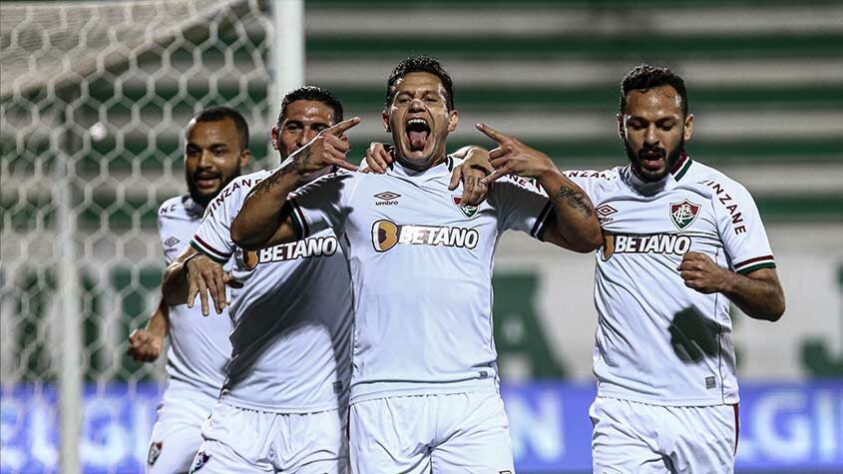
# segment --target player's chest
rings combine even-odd
[[[672,259],[681,259],[682,255],[692,250],[713,254],[719,246],[717,225],[711,202],[699,194],[689,192],[676,192],[653,198],[645,198],[638,196],[620,196],[610,197],[597,204],[596,211],[604,232],[603,260],[607,262],[611,257],[637,256],[666,257]]]
[[[473,252],[486,246],[489,240],[495,239],[497,226],[494,209],[486,202],[476,206],[462,204],[462,189],[448,190],[446,186],[394,186],[384,185],[360,190],[355,198],[354,210],[349,217],[348,232],[356,236],[355,240],[372,240],[371,248],[378,252],[385,252],[397,246],[440,252],[444,250]]]

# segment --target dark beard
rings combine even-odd
[[[186,177],[186,181],[188,186],[188,190],[191,198],[195,203],[204,208],[216,197],[216,195],[210,196],[202,196],[199,191],[192,176],[190,176],[187,171],[185,171]],[[238,161],[237,167],[234,171],[226,180],[222,182],[218,192],[225,188],[229,183],[241,175],[241,167]]]
[[[649,182],[655,182],[660,181],[666,177],[673,169],[676,164],[685,153],[685,148],[684,131],[677,146],[667,157],[667,163],[665,175],[655,180],[644,177],[640,171],[639,156],[633,152],[627,140],[624,140],[624,147],[628,158],[631,164],[631,168],[637,177],[638,176],[642,181]]]

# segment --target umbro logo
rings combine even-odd
[[[375,203],[376,206],[384,206],[397,205],[398,203],[397,199],[401,197],[401,195],[390,191],[386,191],[373,195],[377,200]]]
[[[615,208],[607,204],[604,204],[599,206],[595,209],[598,219],[601,223],[609,223],[614,219],[609,217],[618,212]]]
[[[178,244],[180,241],[179,239],[173,236],[172,236],[165,240],[164,244],[169,247],[172,247]]]

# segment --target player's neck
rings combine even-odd
[[[398,154],[397,161],[399,163],[404,167],[410,170],[418,172],[423,172],[433,168],[444,162],[447,157],[444,152],[432,160],[421,162],[413,162],[402,155]]]

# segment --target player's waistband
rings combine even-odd
[[[421,395],[449,394],[475,392],[499,392],[499,383],[495,377],[488,377],[456,381],[438,382],[380,381],[352,383],[350,404],[364,401],[382,398]]]

